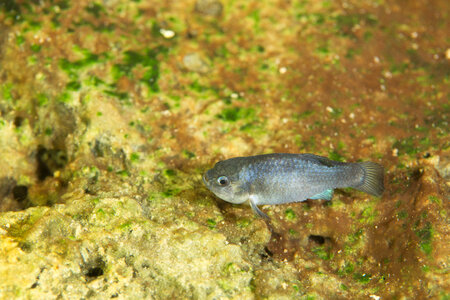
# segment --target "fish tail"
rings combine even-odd
[[[378,197],[381,196],[384,190],[384,170],[383,166],[373,162],[361,162],[357,163],[364,171],[364,175],[362,183],[353,187],[356,189],[361,191]]]

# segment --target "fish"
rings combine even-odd
[[[212,169],[207,170],[203,175],[203,181],[206,187],[219,198],[227,202],[235,204],[241,204],[248,201],[254,213],[265,219],[270,218],[259,209],[257,205],[272,205],[304,201],[310,199],[317,199],[332,200],[334,189],[350,187],[380,198],[384,190],[384,168],[380,164],[368,161],[362,162],[346,162],[334,161],[328,158],[308,153],[299,154],[285,153],[273,153],[260,155],[243,157],[236,157],[217,162]]]

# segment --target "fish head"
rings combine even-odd
[[[235,204],[241,204],[248,200],[249,194],[244,183],[240,180],[239,176],[242,166],[232,159],[219,162],[211,169],[204,173],[203,180],[206,187],[218,197],[225,201]]]

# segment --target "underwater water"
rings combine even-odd
[[[450,296],[448,215],[449,203],[449,137],[450,45],[448,36],[450,5],[449,1],[307,1],[224,1],[211,0],[167,1],[144,0],[122,1],[36,1],[4,0],[0,6],[0,216],[0,298],[119,298],[358,299],[446,299]],[[254,215],[248,204],[232,205],[214,196],[202,183],[202,174],[218,161],[232,157],[274,153],[312,153],[342,162],[372,161],[385,166],[385,192],[379,198],[350,189],[336,190],[332,201],[310,200],[300,203],[260,206],[261,210],[270,217],[270,224]]]

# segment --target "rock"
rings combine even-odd
[[[183,63],[184,67],[191,71],[199,73],[205,73],[209,72],[210,68],[206,61],[197,53],[188,53],[190,54],[186,54],[183,58]]]
[[[0,61],[0,299],[339,299],[440,299],[448,296],[448,206],[449,184],[448,135],[446,62],[434,45],[446,44],[444,1],[436,1],[432,23],[424,12],[430,6],[424,0],[401,6],[403,14],[414,18],[414,28],[402,24],[396,13],[389,14],[365,1],[350,1],[345,13],[338,5],[325,6],[304,0],[300,6],[284,1],[257,2],[212,0],[178,1],[172,6],[163,1],[139,1],[107,0],[86,7],[86,1],[6,1],[13,4],[1,12]],[[233,205],[217,198],[203,186],[202,173],[218,161],[229,157],[272,152],[310,152],[350,161],[373,160],[386,167],[386,190],[382,197],[374,197],[352,190],[338,189],[332,201],[310,201],[260,207],[272,219],[269,224],[254,215],[249,205]],[[398,39],[398,35],[413,36],[413,51],[409,39]],[[433,43],[423,36],[423,32],[433,32]],[[388,2],[385,9],[396,9],[396,5]],[[388,70],[380,80],[380,70]]]
[[[216,17],[220,16],[223,10],[223,5],[220,1],[214,0],[197,0],[196,4],[195,5],[195,10],[200,13],[202,14],[211,16]]]
[[[2,298],[14,298],[19,294],[26,298],[54,298],[61,294],[68,298],[109,298],[122,294],[129,298],[173,298],[186,297],[198,299],[236,297],[240,299],[251,299],[252,266],[245,260],[245,255],[239,246],[227,243],[224,235],[194,223],[185,218],[180,218],[173,224],[162,224],[150,221],[143,216],[141,206],[134,200],[127,197],[119,198],[103,198],[90,203],[73,199],[69,205],[58,205],[50,209],[45,207],[33,208],[17,213],[10,212],[2,215],[0,219],[0,278],[0,289]]]
[[[440,175],[441,176],[446,179],[450,179],[450,160],[448,155],[442,154],[438,159],[438,161],[436,165],[435,166],[436,169]]]

